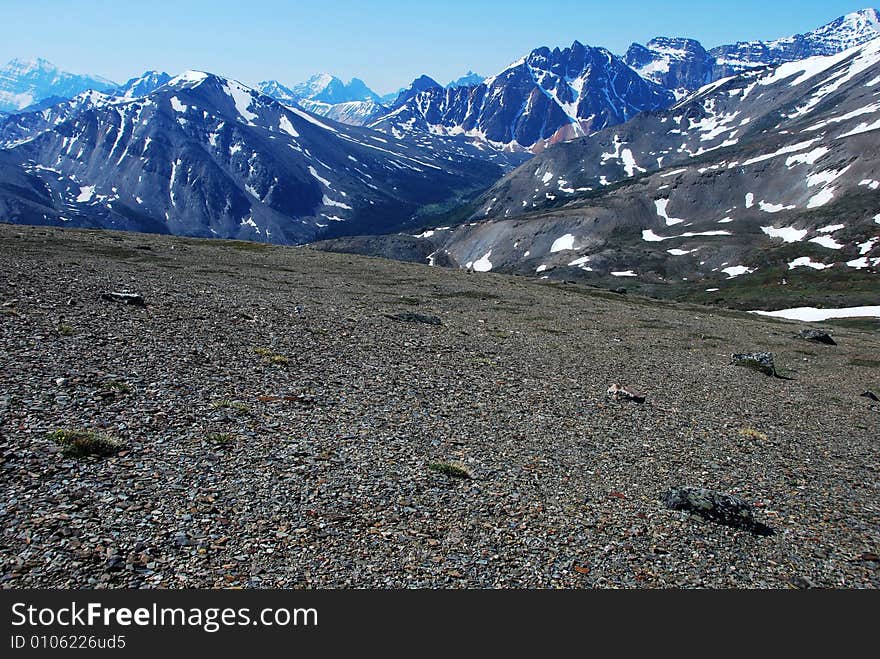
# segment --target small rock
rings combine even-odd
[[[617,402],[628,401],[643,404],[647,398],[642,394],[634,390],[628,388],[618,383],[614,383],[606,390],[606,397]]]
[[[683,486],[673,488],[662,495],[661,499],[669,509],[681,510],[697,514],[713,522],[751,532],[756,535],[768,536],[774,534],[774,530],[754,519],[752,506],[744,500],[738,497],[702,488],[690,486]]]
[[[182,547],[188,546],[192,544],[190,540],[186,534],[182,532],[178,532],[172,535],[172,540],[175,545]]]
[[[442,325],[442,320],[436,316],[423,314],[412,312],[400,312],[402,313],[390,314],[385,314],[386,317],[395,321],[404,322],[419,323],[433,325]]]
[[[116,571],[120,570],[124,567],[125,563],[125,558],[119,554],[115,554],[106,559],[104,568],[108,571]]]
[[[753,369],[770,376],[775,376],[776,372],[774,362],[774,354],[767,352],[758,352],[754,353],[732,354],[732,362],[737,365]]]
[[[876,394],[869,390],[867,390],[859,396],[867,398],[876,402],[880,402],[880,399]]]
[[[120,302],[134,306],[146,307],[146,303],[144,299],[140,294],[124,292],[110,292],[101,294],[101,298],[106,301]]]
[[[800,589],[815,589],[817,586],[812,580],[807,577],[798,575],[790,579],[790,582],[793,587]]]
[[[829,345],[837,345],[829,332],[816,329],[804,329],[799,332],[798,337],[804,340]]]
[[[627,289],[624,287],[619,287],[611,289],[611,292],[623,295],[627,295]]]

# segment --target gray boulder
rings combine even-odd
[[[837,345],[829,332],[823,330],[813,329],[804,329],[799,332],[798,337],[804,340],[829,345]]]
[[[773,354],[768,352],[757,352],[753,353],[732,354],[732,360],[735,365],[741,366],[755,370],[770,376],[776,376],[776,372]]]
[[[756,535],[767,536],[772,535],[776,532],[768,526],[754,519],[752,505],[739,497],[698,487],[688,486],[679,486],[671,489],[662,495],[661,499],[669,509],[685,511],[696,514],[710,521],[720,524],[747,531]]]

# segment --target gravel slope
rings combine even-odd
[[[4,587],[809,587],[878,587],[880,542],[878,485],[880,404],[858,395],[869,388],[880,394],[880,337],[874,333],[838,328],[835,347],[795,339],[801,324],[496,275],[478,275],[300,248],[0,225],[0,578]],[[697,485],[743,497],[777,534],[764,538],[665,508],[659,497],[676,485]],[[128,444],[112,458],[66,459],[46,434],[62,428],[99,430]],[[771,350],[783,380],[731,365],[730,354]],[[606,401],[605,389],[616,380],[647,395],[644,405]],[[146,309],[100,299],[101,293],[128,289],[144,295]],[[385,316],[402,312],[436,315],[443,325],[400,322]],[[429,468],[432,463],[458,464],[473,478],[456,478]]]

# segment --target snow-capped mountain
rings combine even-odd
[[[635,43],[630,46],[623,58],[626,63],[644,77],[676,92],[679,97],[708,83],[713,81],[715,73],[714,60],[698,41],[692,39],[658,37],[643,45]]]
[[[447,207],[490,185],[502,172],[500,165],[467,157],[455,142],[425,135],[417,147],[365,129],[338,124],[286,105],[232,80],[200,72],[188,72],[169,81],[144,98],[132,99],[85,93],[65,105],[30,118],[42,126],[0,152],[0,215],[8,222],[109,228],[297,243],[328,235],[369,232],[380,233],[418,221],[425,206]]]
[[[412,81],[410,85],[400,90],[390,107],[396,109],[403,105],[409,100],[414,98],[420,93],[428,91],[439,90],[443,88],[438,82],[426,75],[421,75]]]
[[[159,72],[150,70],[139,76],[130,79],[118,88],[112,91],[114,95],[127,99],[131,99],[140,98],[148,95],[171,80],[172,76],[164,72]]]
[[[114,99],[114,95],[90,90],[76,95],[70,99],[62,100],[46,107],[37,107],[32,110],[15,113],[0,119],[0,149],[13,147],[32,139],[37,135],[75,118],[84,112],[110,103]]]
[[[275,80],[260,81],[255,87],[260,92],[283,103],[290,104],[295,104],[301,99],[294,91]]]
[[[369,126],[394,135],[402,135],[416,130],[448,135],[462,135],[496,149],[540,151],[550,144],[584,135],[608,126],[621,123],[644,111],[653,111],[667,107],[674,102],[674,95],[664,88],[639,76],[620,59],[604,49],[591,47],[575,42],[570,48],[560,49],[539,48],[499,73],[472,87],[445,88],[426,76],[400,94],[389,114],[373,122]]]
[[[615,280],[649,293],[675,296],[685,291],[699,299],[715,299],[736,287],[758,309],[762,286],[783,287],[779,295],[829,296],[857,284],[875,295],[880,262],[880,43],[879,39],[845,52],[747,72],[710,84],[663,112],[643,114],[625,124],[546,150],[506,176],[478,199],[468,225],[421,232],[412,249],[429,254],[430,263],[611,284]]]
[[[329,74],[317,74],[306,81],[289,88],[274,80],[259,82],[256,88],[263,93],[284,103],[298,105],[308,111],[346,124],[360,126],[377,116],[386,113],[387,109],[379,103],[379,96],[362,81],[354,77],[348,84],[336,77]]]
[[[811,56],[832,55],[880,37],[880,17],[876,9],[864,9],[839,18],[826,25],[802,35],[796,35],[768,42],[752,41],[717,47],[710,50],[716,66],[716,78],[724,77],[756,66],[773,65],[800,60]]]
[[[306,81],[293,86],[291,89],[296,98],[331,104],[369,100],[379,102],[379,96],[368,87],[362,80],[355,78],[346,83],[337,77],[326,73],[321,73],[311,77]]]
[[[880,37],[880,14],[874,9],[864,9],[839,18],[811,32],[770,41],[753,41],[719,46],[707,51],[694,39],[658,37],[644,45],[633,43],[624,56],[626,63],[646,78],[675,91],[681,96],[713,81],[750,69],[796,61],[814,56],[833,55]]]
[[[452,81],[445,86],[448,88],[474,86],[482,83],[486,78],[469,70],[465,75],[460,77],[457,79]]]
[[[116,83],[101,77],[69,73],[61,70],[45,59],[39,58],[34,60],[14,59],[0,69],[0,110],[7,112],[15,112],[49,97],[69,98],[87,89],[104,90],[116,87]]]

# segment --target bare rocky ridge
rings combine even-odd
[[[880,390],[879,335],[835,325],[835,346],[807,343],[797,335],[801,324],[493,274],[483,276],[374,259],[250,243],[0,225],[0,578],[4,587],[782,587],[878,587],[878,406],[862,392]],[[666,506],[664,494],[676,488],[706,488],[721,503],[733,502],[775,533],[766,537]],[[101,432],[126,447],[111,457],[65,458],[47,433],[65,428]],[[771,351],[784,381],[730,364],[731,353]],[[617,381],[644,394],[643,404],[607,400],[605,390]],[[114,290],[141,294],[145,309],[100,298]],[[406,312],[442,319],[440,325],[387,318]]]

